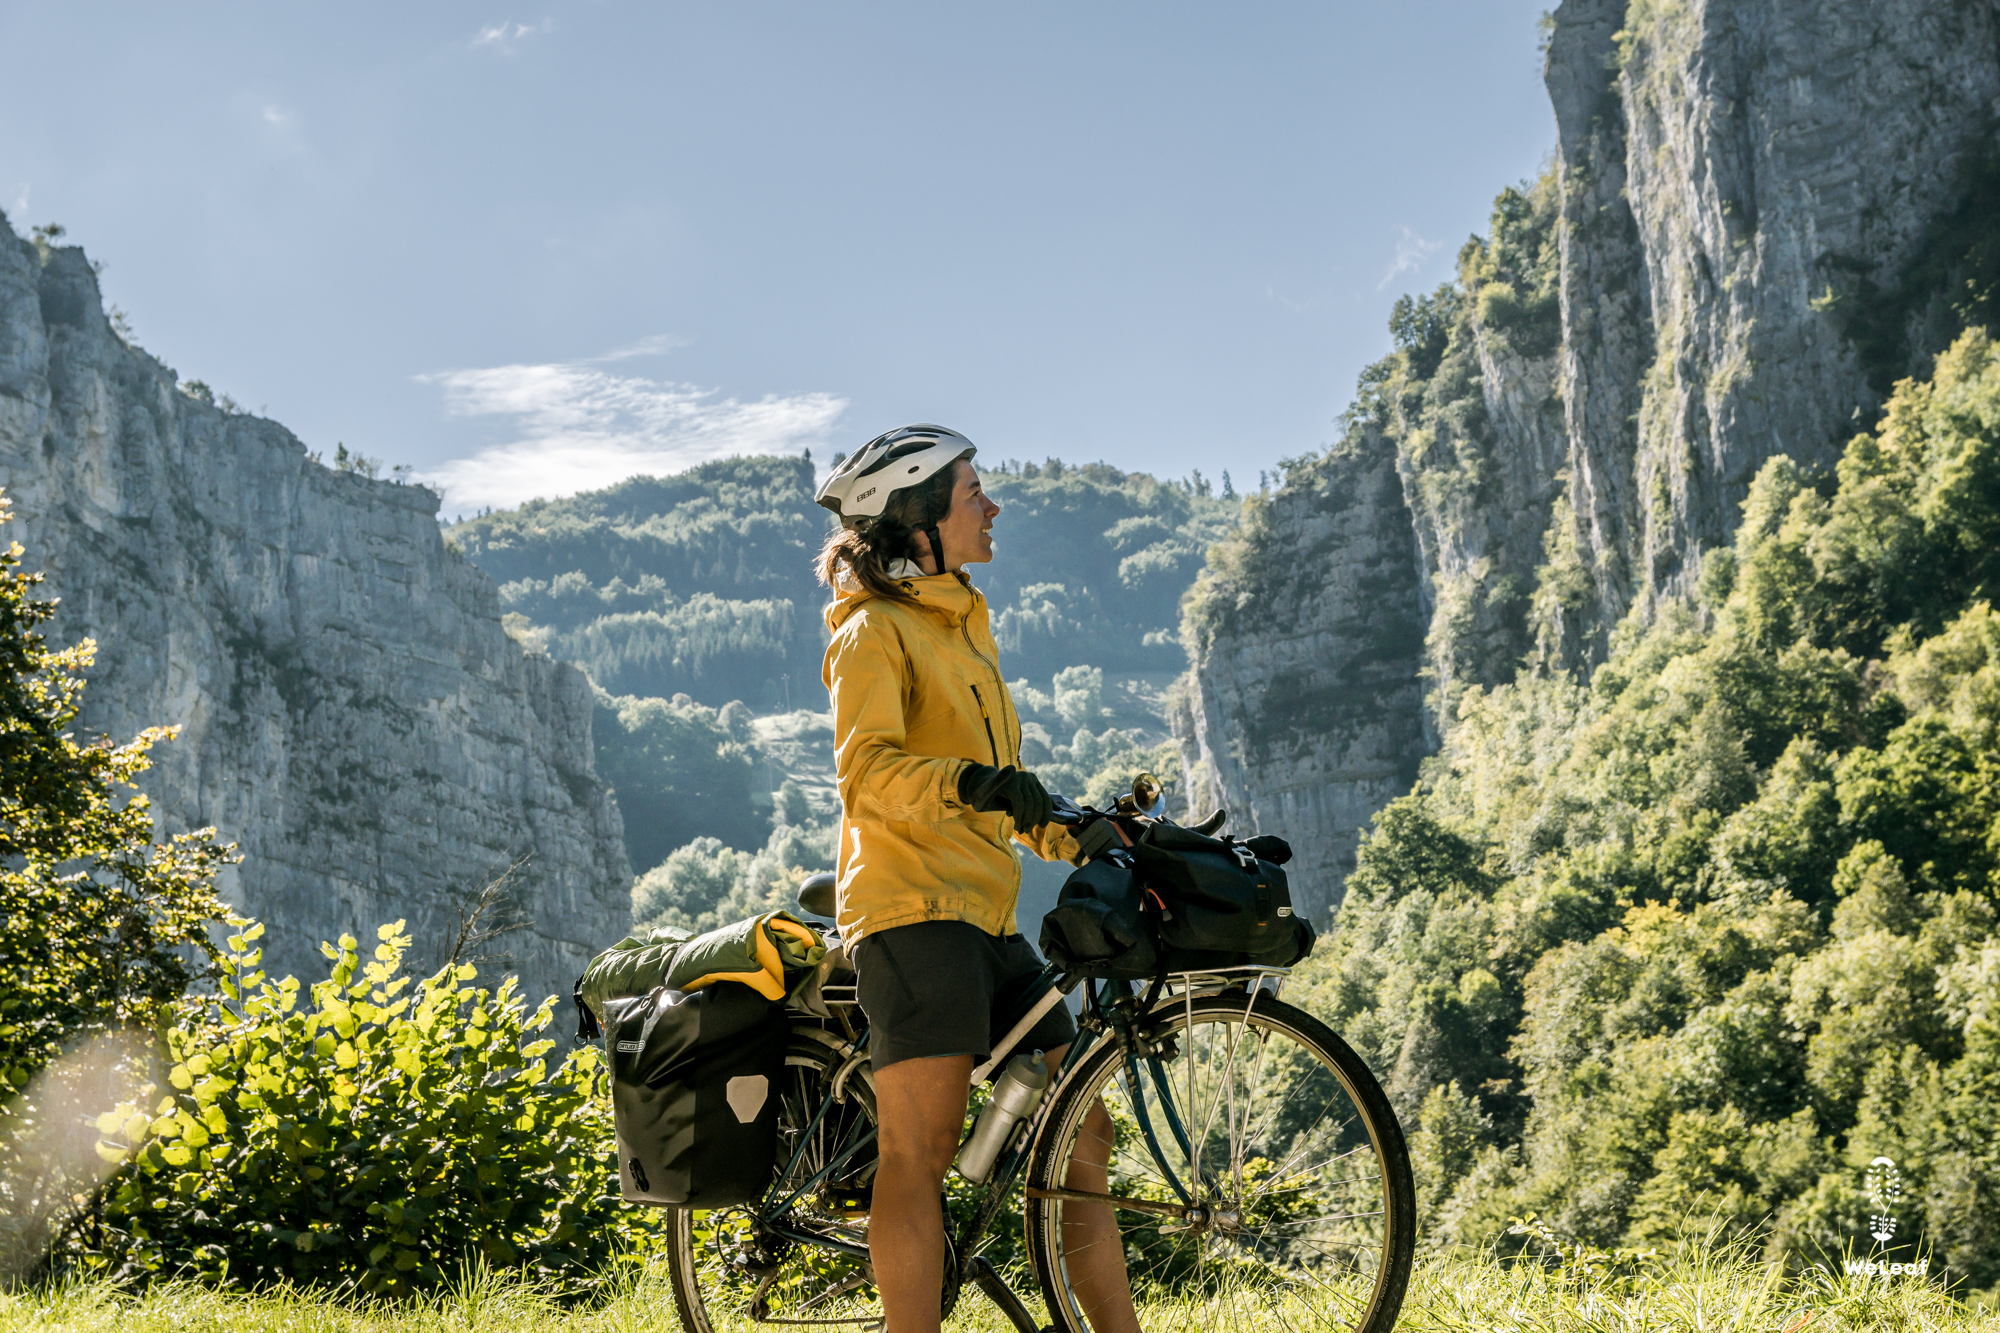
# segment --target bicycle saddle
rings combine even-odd
[[[797,902],[802,911],[808,915],[832,921],[836,916],[836,877],[831,873],[818,873],[808,877],[801,882],[797,896]]]
[[[1205,819],[1196,824],[1189,826],[1191,831],[1207,836],[1211,836],[1224,826],[1227,819],[1227,809],[1218,809]]]

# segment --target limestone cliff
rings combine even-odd
[[[528,924],[482,948],[520,973],[530,996],[566,992],[589,953],[624,931],[629,880],[617,808],[592,767],[590,688],[580,671],[524,652],[503,633],[496,589],[488,577],[443,544],[429,490],[326,469],[281,425],[191,398],[166,366],[120,339],[105,319],[94,273],[81,250],[24,243],[0,218],[0,480],[15,504],[13,532],[61,602],[56,637],[98,641],[85,718],[88,729],[123,737],[150,723],[180,723],[181,737],[159,748],[146,784],[166,828],[214,825],[245,853],[223,884],[226,898],[269,924],[268,964],[275,973],[323,974],[318,942],[407,917],[431,960],[448,948],[469,893],[525,855],[504,904]]]
[[[1183,752],[1191,811],[1228,806],[1234,829],[1276,829],[1293,838],[1298,859],[1289,870],[1296,904],[1320,918],[1337,903],[1337,888],[1353,865],[1357,836],[1374,810],[1409,786],[1424,748],[1420,683],[1423,626],[1413,536],[1400,492],[1393,444],[1381,431],[1362,427],[1325,455],[1291,466],[1276,494],[1251,499],[1240,534],[1215,550],[1192,598],[1182,634],[1195,665],[1176,693],[1173,721]]]
[[[1565,206],[1563,386],[1578,538],[1595,586],[1594,643],[1631,607],[1687,588],[1701,557],[1732,533],[1751,477],[1774,454],[1824,464],[1876,409],[1893,378],[1926,369],[1959,323],[1951,311],[1968,256],[1952,252],[1955,214],[1986,201],[2000,100],[2000,7],[1939,0],[1567,0],[1557,12],[1548,69]]]
[[[1567,0],[1554,12],[1546,68],[1558,140],[1550,173],[1497,200],[1490,234],[1464,247],[1455,283],[1398,304],[1391,321],[1397,352],[1365,373],[1344,444],[1289,477],[1269,513],[1302,516],[1324,506],[1328,486],[1376,507],[1369,524],[1248,523],[1189,596],[1184,637],[1192,655],[1177,732],[1195,792],[1228,800],[1251,825],[1327,848],[1337,876],[1365,819],[1409,780],[1357,787],[1342,756],[1420,752],[1452,719],[1463,690],[1507,683],[1520,669],[1590,672],[1620,620],[1694,588],[1704,553],[1729,539],[1756,468],[1777,453],[1820,467],[1875,413],[1894,378],[1919,373],[1962,326],[2000,321],[2000,6],[1936,0]],[[1242,572],[1287,567],[1302,617],[1284,640],[1315,645],[1307,664],[1274,649],[1272,588]],[[1357,566],[1382,563],[1398,524],[1414,556],[1409,579],[1368,589],[1373,624],[1356,622]],[[1288,747],[1264,744],[1274,709],[1302,668],[1326,688],[1325,707],[1296,715]],[[1382,499],[1351,461],[1392,448],[1400,493]],[[1314,880],[1313,902],[1337,904],[1338,880]],[[1416,690],[1421,676],[1427,711],[1385,705]],[[1422,653],[1407,652],[1402,623],[1421,624]],[[1364,683],[1341,665],[1366,658],[1376,664]]]

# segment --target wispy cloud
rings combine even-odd
[[[606,372],[584,362],[463,370],[419,377],[441,387],[452,415],[512,417],[520,438],[418,474],[418,479],[444,489],[446,513],[468,512],[485,506],[508,507],[534,497],[548,498],[611,485],[633,476],[667,474],[719,457],[758,453],[791,453],[823,443],[848,401],[830,394],[813,393],[745,402],[694,386]]]
[[[1302,313],[1317,305],[1317,298],[1295,299],[1280,292],[1271,284],[1267,284],[1266,294],[1268,299],[1295,313]]]
[[[1428,258],[1443,246],[1443,242],[1427,240],[1408,225],[1400,226],[1393,263],[1378,284],[1378,290],[1382,290],[1401,274],[1418,270]]]
[[[644,357],[662,356],[684,347],[691,345],[692,339],[672,334],[655,334],[640,339],[633,343],[585,360],[589,363],[605,363]]]
[[[273,95],[269,89],[244,88],[233,95],[232,103],[235,113],[251,126],[251,131],[266,149],[282,157],[291,157],[305,152],[308,146],[302,118],[297,109],[280,95]]]
[[[553,26],[552,20],[545,19],[537,24],[527,24],[511,21],[506,21],[481,27],[470,43],[474,49],[492,48],[510,52],[518,48],[523,41],[530,37],[549,32]]]

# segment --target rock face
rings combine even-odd
[[[1598,576],[1598,633],[1638,603],[1686,589],[1703,551],[1727,540],[1754,472],[1774,454],[1828,463],[1897,377],[1923,369],[1942,343],[1954,256],[1938,253],[1947,221],[1989,171],[2000,95],[2000,8],[1936,0],[1567,0],[1557,11],[1547,74],[1558,126],[1558,166],[1566,204],[1564,393],[1584,545]],[[1935,264],[1932,285],[1916,270]]]
[[[1415,541],[1398,482],[1394,444],[1378,430],[1359,429],[1329,453],[1290,468],[1284,486],[1268,500],[1252,501],[1242,535],[1222,552],[1239,558],[1206,571],[1182,630],[1194,664],[1176,695],[1174,726],[1182,747],[1191,811],[1228,807],[1232,831],[1277,830],[1293,840],[1296,860],[1288,869],[1295,905],[1321,919],[1337,904],[1339,886],[1354,863],[1358,835],[1375,809],[1409,787],[1425,747],[1419,671],[1424,644]]]
[[[430,491],[323,468],[281,425],[190,398],[169,368],[120,340],[105,319],[94,275],[81,250],[26,244],[0,218],[0,478],[16,510],[12,533],[62,601],[54,636],[97,640],[85,725],[121,738],[151,724],[180,724],[180,738],[158,748],[145,784],[166,829],[214,825],[245,854],[222,885],[227,899],[268,924],[267,965],[274,974],[324,975],[317,943],[407,917],[426,962],[445,957],[479,888],[527,856],[498,896],[524,927],[475,947],[485,974],[517,970],[530,997],[566,993],[589,955],[626,929],[629,879],[618,809],[592,767],[590,687],[580,671],[524,652],[504,634],[492,580],[443,544]]]
[[[1558,136],[1552,176],[1496,203],[1493,235],[1463,252],[1458,282],[1396,314],[1397,353],[1365,374],[1346,442],[1296,475],[1375,497],[1354,469],[1370,433],[1393,446],[1399,493],[1370,499],[1371,522],[1314,525],[1326,490],[1274,495],[1269,512],[1289,520],[1249,524],[1188,599],[1186,638],[1192,662],[1177,730],[1191,782],[1301,846],[1341,848],[1326,864],[1346,866],[1359,829],[1410,777],[1356,783],[1352,755],[1394,756],[1397,775],[1453,720],[1463,690],[1506,684],[1520,669],[1590,672],[1620,621],[1694,589],[1704,552],[1730,540],[1754,472],[1777,453],[1820,467],[1875,413],[1894,379],[1919,373],[1984,302],[2000,246],[2000,5],[1929,0],[1567,0],[1555,11],[1546,71]],[[1414,552],[1415,576],[1374,588],[1369,645],[1355,638],[1355,569],[1385,566],[1399,524]],[[1327,690],[1325,713],[1300,712],[1285,745],[1269,745],[1274,707],[1302,672]],[[1293,568],[1289,606],[1259,604],[1281,590],[1242,571]],[[1388,705],[1412,697],[1421,673],[1428,710]],[[1409,620],[1421,624],[1422,652],[1407,651]],[[1375,651],[1365,680],[1345,665]],[[1318,901],[1337,905],[1340,885],[1328,883]]]

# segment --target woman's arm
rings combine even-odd
[[[959,816],[966,811],[957,791],[958,779],[969,760],[915,755],[906,750],[905,704],[911,669],[899,635],[866,622],[836,636],[827,653],[826,674],[833,714],[836,768],[842,805],[849,815],[880,821],[931,822]]]
[[[1064,861],[1076,864],[1081,848],[1067,827],[1052,822],[1034,831],[1014,830],[1014,837],[1044,861]]]

